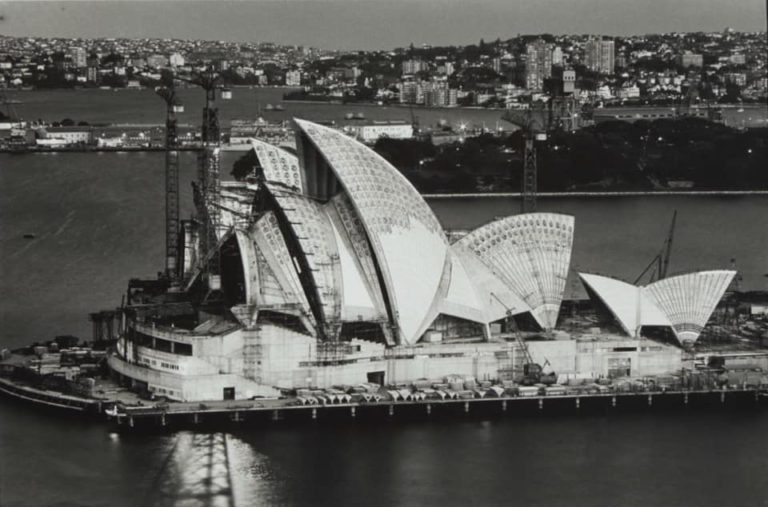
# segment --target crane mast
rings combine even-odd
[[[169,85],[157,88],[156,92],[166,103],[165,161],[165,221],[166,253],[165,274],[173,287],[178,286],[179,280],[178,261],[179,253],[179,163],[177,119],[176,113],[183,112],[183,107],[177,95],[171,78]]]
[[[221,275],[220,258],[217,252],[218,238],[217,232],[220,225],[220,155],[221,133],[218,115],[218,110],[215,106],[216,90],[221,88],[220,77],[211,67],[186,81],[201,87],[205,92],[205,105],[203,109],[201,132],[202,148],[198,157],[198,178],[196,203],[201,224],[200,249],[201,268],[207,283],[206,302],[213,303],[221,294]],[[222,90],[222,98],[227,99],[231,97],[230,90]]]

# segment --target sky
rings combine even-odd
[[[684,31],[720,31],[727,27],[742,31],[766,30],[766,0],[238,0],[168,0],[22,1],[0,0],[0,34],[14,36],[83,37],[148,37],[245,41],[303,45],[332,49],[390,49],[415,44],[458,45],[513,37],[518,34],[586,34],[624,35]]]

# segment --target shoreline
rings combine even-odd
[[[246,425],[264,427],[292,424],[304,426],[323,422],[337,424],[346,422],[375,423],[397,420],[405,422],[417,420],[460,420],[473,417],[483,420],[550,415],[555,417],[589,413],[608,415],[612,413],[645,411],[652,412],[697,409],[708,411],[734,408],[764,410],[768,401],[768,394],[762,386],[692,388],[623,390],[613,386],[599,390],[581,388],[568,390],[558,386],[551,392],[546,389],[529,394],[480,390],[453,392],[451,396],[405,399],[338,400],[322,397],[310,403],[300,397],[246,401],[175,402],[162,406],[152,405],[127,406],[114,399],[92,399],[37,389],[0,377],[0,396],[40,410],[95,420],[122,432],[192,430],[210,428],[221,429]]]

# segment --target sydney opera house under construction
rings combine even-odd
[[[494,220],[451,242],[428,204],[403,176],[373,150],[335,129],[296,119],[297,154],[253,139],[252,151],[258,161],[252,177],[242,182],[224,182],[216,190],[216,199],[203,202],[204,218],[183,224],[178,259],[179,283],[175,286],[135,283],[129,288],[124,331],[109,361],[111,369],[136,387],[176,400],[240,399],[278,394],[281,389],[317,388],[364,383],[405,384],[422,379],[439,379],[454,374],[489,380],[513,375],[528,358],[566,376],[652,375],[679,371],[685,350],[696,340],[735,274],[731,271],[709,271],[669,277],[641,288],[599,275],[579,274],[596,308],[617,325],[618,333],[567,333],[557,329],[574,240],[574,217],[552,213],[528,213]]]

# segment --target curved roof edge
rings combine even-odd
[[[304,120],[293,118],[302,136],[306,137],[338,181],[341,190],[347,194],[371,244],[375,261],[381,271],[385,289],[398,325],[400,342],[404,344],[414,344],[420,337],[420,332],[434,310],[448,254],[448,242],[437,218],[418,192],[397,169],[370,148],[336,130]],[[317,183],[326,197],[333,197],[329,193],[335,186],[329,177],[323,177]]]
[[[645,286],[636,286],[618,279],[600,275],[578,273],[582,283],[596,295],[611,312],[622,327],[631,336],[635,336],[641,326],[663,326],[670,327],[680,343],[687,341],[696,341],[736,273],[731,270],[711,270],[694,272],[662,279]]]
[[[667,314],[680,341],[697,341],[700,335],[737,272],[732,270],[709,270],[688,273],[667,278],[651,283],[643,288],[644,292]]]
[[[568,275],[574,235],[575,219],[572,215],[544,212],[508,216],[491,221],[475,229],[454,243],[470,250],[531,308],[532,316],[543,329],[553,329],[556,325]]]

